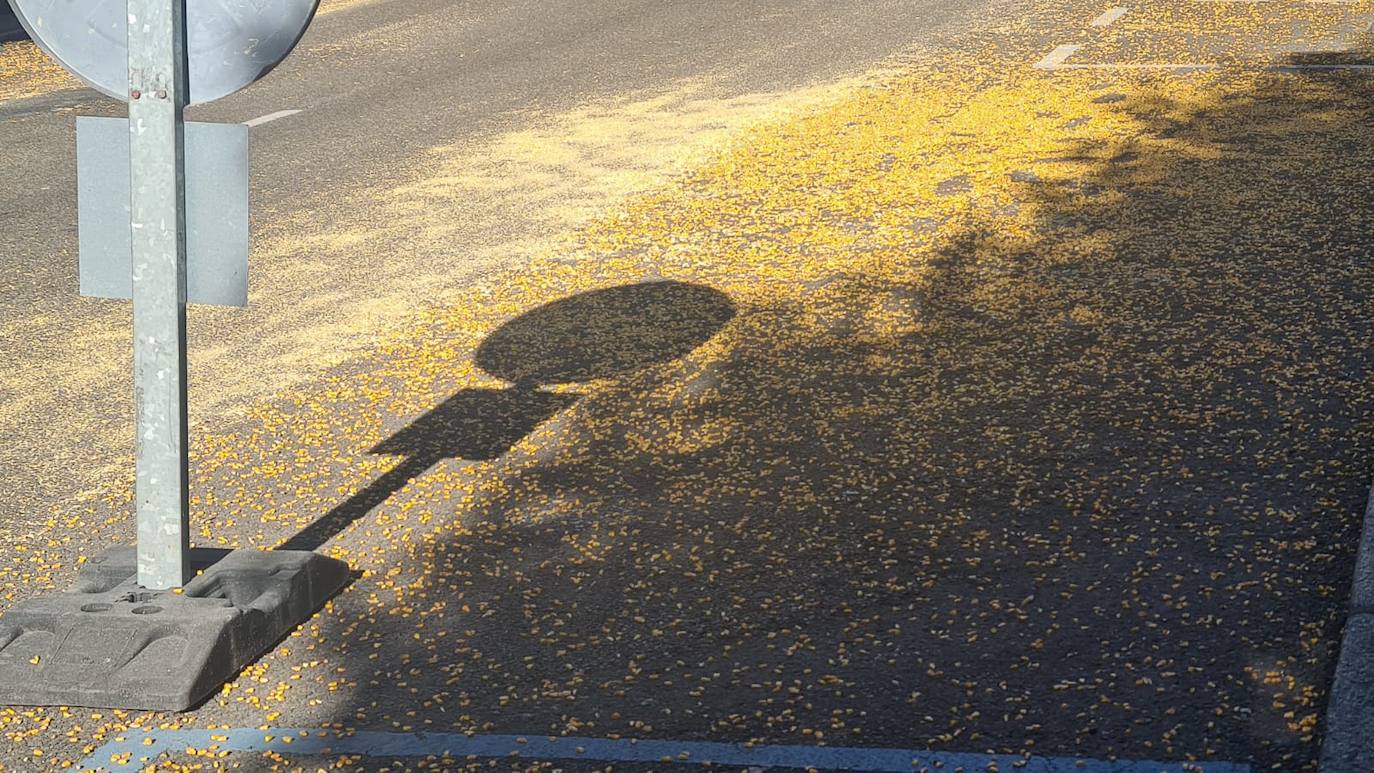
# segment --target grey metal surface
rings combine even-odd
[[[345,563],[310,552],[193,550],[192,567],[203,571],[180,594],[147,590],[137,585],[135,550],[123,546],[96,557],[82,567],[74,590],[23,601],[0,616],[0,703],[11,705],[58,705],[177,711],[193,707],[316,611],[348,581],[349,571]]]
[[[138,584],[159,590],[182,586],[190,579],[186,327],[186,272],[184,134],[183,113],[186,97],[184,0],[129,0],[127,4],[129,116],[131,263],[133,311],[136,454],[135,500],[138,541]]]
[[[190,104],[212,101],[239,90],[264,76],[290,53],[312,20],[319,0],[192,0],[186,2],[190,95]],[[74,74],[107,95],[127,101],[127,24],[125,0],[9,0],[25,29],[39,46]],[[138,6],[142,0],[131,0],[130,7]]]
[[[249,245],[248,190],[248,128],[244,125],[185,122],[187,303],[233,306],[246,306]],[[77,117],[77,183],[80,291],[83,296],[119,299],[132,298],[130,213],[129,204],[130,168],[128,122],[125,118]]]

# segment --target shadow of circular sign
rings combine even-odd
[[[590,291],[538,307],[505,323],[485,339],[476,353],[476,365],[488,373],[521,386],[564,384],[607,378],[681,357],[708,340],[735,315],[735,307],[726,295],[709,287],[673,281],[658,281]]]
[[[192,0],[186,3],[186,24],[189,94],[190,104],[209,102],[240,90],[266,75],[291,52],[312,20],[319,0]],[[10,0],[22,26],[39,46],[66,69],[102,93],[120,100],[128,101],[127,0]]]

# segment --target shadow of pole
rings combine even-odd
[[[443,459],[440,455],[405,457],[399,464],[358,492],[277,548],[281,550],[316,550],[330,539],[389,498]]]
[[[445,459],[496,460],[545,421],[577,402],[579,394],[541,390],[538,384],[564,384],[609,378],[682,357],[713,336],[736,313],[727,296],[710,288],[678,282],[664,281],[615,287],[582,294],[541,306],[504,324],[483,342],[476,355],[480,368],[515,383],[507,389],[472,388],[459,391],[369,452],[404,457],[403,461],[278,547],[283,550],[315,550]]]

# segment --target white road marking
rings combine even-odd
[[[1334,71],[1374,71],[1374,64],[1338,64],[1309,64],[1275,65],[1265,68],[1266,70],[1283,72],[1305,70]]]
[[[251,127],[259,126],[276,120],[294,115],[303,111],[293,109],[291,110],[283,110],[275,112],[247,121],[244,125]]]
[[[1061,70],[1119,70],[1188,72],[1225,70],[1238,71],[1296,72],[1301,71],[1347,71],[1374,72],[1374,64],[1298,64],[1249,67],[1242,65],[1231,66],[1214,63],[1085,63],[1081,64],[1060,64],[1044,69]]]
[[[1187,72],[1220,69],[1221,65],[1205,63],[1091,63],[1087,64],[1061,64],[1050,69],[1069,70],[1154,70]]]
[[[1048,70],[1052,70],[1064,67],[1064,61],[1078,51],[1083,46],[1076,44],[1065,44],[1057,47],[1035,65],[1035,69]]]
[[[1363,2],[1366,0],[1194,0],[1198,2],[1223,3],[1257,4],[1277,2],[1290,2],[1302,4],[1329,5],[1355,5]]]
[[[1125,7],[1114,7],[1105,11],[1090,24],[1094,27],[1106,27],[1126,14],[1129,10]]]

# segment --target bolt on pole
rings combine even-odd
[[[180,588],[190,579],[187,403],[185,170],[183,114],[188,95],[185,37],[185,0],[127,0],[132,257],[136,452],[137,582],[148,589]]]

